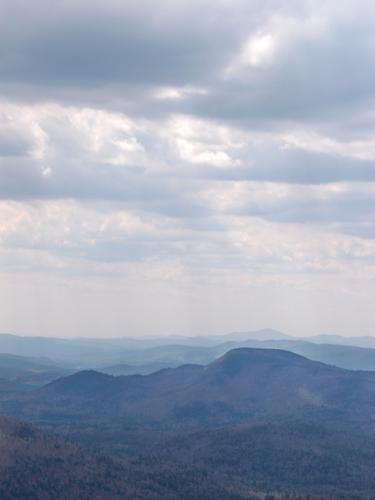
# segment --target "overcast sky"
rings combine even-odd
[[[62,336],[104,336],[180,334],[197,335],[271,327],[296,335],[331,333],[350,335],[375,334],[375,3],[367,0],[0,0],[0,332]]]

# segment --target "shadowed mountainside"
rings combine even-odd
[[[293,353],[279,350],[242,348],[233,350],[206,366],[186,365],[173,369],[165,369],[150,375],[121,376],[116,377],[93,371],[84,371],[55,381],[41,388],[22,395],[2,399],[1,404],[3,411],[32,420],[69,420],[82,419],[99,421],[116,420],[149,424],[208,425],[212,426],[235,422],[297,418],[340,425],[366,425],[371,432],[375,421],[375,373],[349,371],[309,360]]]

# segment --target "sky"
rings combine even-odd
[[[330,333],[346,335],[375,335],[375,2],[368,0],[32,0],[0,0],[0,331],[27,335],[76,336],[205,335],[270,327],[295,335]]]

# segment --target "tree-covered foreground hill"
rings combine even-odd
[[[41,431],[27,424],[8,418],[0,417],[0,498],[4,500],[75,499],[157,498],[167,493],[163,488],[159,489],[140,477],[135,482],[130,471],[119,463],[109,458],[84,449],[61,438]]]
[[[373,465],[374,443],[354,439],[313,426],[303,424],[244,426],[233,428],[228,427],[209,431],[197,430],[189,433],[179,432],[145,435],[138,428],[137,432],[106,430],[107,435],[98,433],[91,435],[82,431],[80,441],[90,441],[90,448],[70,442],[29,425],[12,419],[0,417],[0,498],[7,500],[53,500],[178,499],[263,499],[371,499],[375,488],[375,481]],[[116,451],[113,447],[113,438],[117,444]],[[94,448],[101,448],[102,452],[98,453]]]

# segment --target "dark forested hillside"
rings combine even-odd
[[[138,451],[143,460],[148,464],[161,463],[178,466],[194,466],[206,477],[211,477],[224,491],[229,489],[245,496],[248,491],[282,492],[297,495],[309,494],[314,496],[340,494],[344,499],[356,494],[360,498],[372,497],[375,490],[375,441],[361,438],[320,426],[297,422],[280,424],[265,424],[232,426],[209,430],[198,430],[187,433],[176,432],[174,436],[163,435],[148,445],[149,449],[145,452],[141,445],[143,439],[140,433],[138,444]]]
[[[146,482],[140,475],[137,482],[132,475],[130,469],[113,460],[83,449],[60,438],[50,434],[46,434],[29,425],[11,419],[0,417],[0,498],[4,500],[49,499],[63,500],[70,499],[112,499],[135,498],[155,498],[168,493],[162,488],[154,487],[150,481]]]
[[[0,417],[0,498],[6,500],[40,499],[51,500],[73,499],[77,500],[152,499],[220,499],[224,500],[247,499],[305,499],[309,498],[340,499],[370,499],[375,488],[374,463],[375,442],[349,436],[321,427],[301,423],[228,427],[212,430],[197,430],[187,433],[180,430],[146,433],[142,429],[102,430],[98,427],[92,434],[83,426],[78,435],[70,434],[82,444],[77,445],[12,419]]]

